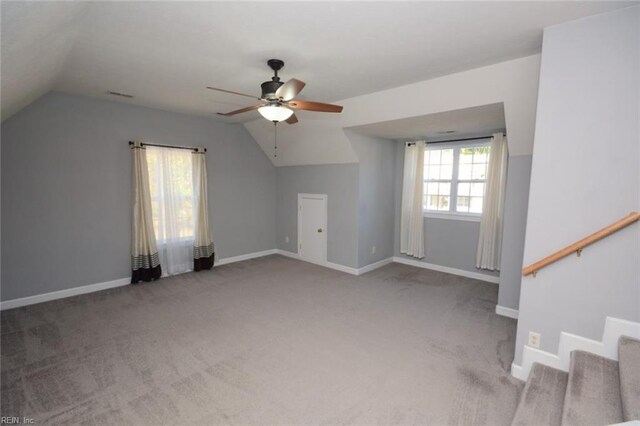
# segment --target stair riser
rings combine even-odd
[[[511,369],[511,375],[521,380],[526,381],[532,366],[535,362],[564,371],[569,371],[571,355],[571,351],[578,350],[593,353],[614,360],[618,360],[618,340],[624,335],[640,339],[640,323],[615,318],[607,317],[602,341],[589,339],[569,333],[561,333],[558,353],[555,354],[527,346],[524,347],[522,365],[513,363]]]

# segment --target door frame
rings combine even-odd
[[[324,228],[323,250],[322,249],[323,257],[322,262],[327,262],[327,252],[328,230],[327,224],[328,220],[328,198],[327,194],[298,193],[298,224],[297,228],[298,233],[297,238],[297,252],[301,259],[307,261],[314,263],[314,261],[302,256],[300,248],[301,243],[302,227],[301,221],[302,205],[302,198],[308,198],[322,200],[324,205]]]

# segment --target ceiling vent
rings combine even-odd
[[[106,93],[111,95],[128,98],[134,98],[134,96],[132,95],[127,94],[113,91],[107,91]]]

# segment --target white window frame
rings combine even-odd
[[[434,143],[426,143],[425,150],[430,150],[453,149],[453,153],[454,157],[451,183],[450,202],[450,211],[439,211],[423,209],[423,217],[452,220],[458,220],[476,222],[480,222],[482,217],[482,213],[456,212],[454,206],[457,206],[458,174],[459,166],[460,148],[473,148],[486,146],[490,146],[491,138],[487,138],[476,141],[469,141]],[[428,182],[428,178],[424,178],[424,185],[426,186]],[[483,180],[486,185],[486,178]]]

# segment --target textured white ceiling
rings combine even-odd
[[[281,58],[287,63],[281,74],[285,80],[294,76],[308,83],[301,98],[328,102],[373,92],[539,52],[543,27],[625,6],[633,2],[284,2],[13,2],[2,1],[2,118],[6,118],[41,94],[52,89],[95,97],[123,100],[104,94],[109,90],[133,94],[135,98],[124,102],[193,114],[208,115],[252,104],[250,99],[208,91],[203,87],[211,85],[259,95],[259,84],[271,77],[265,61],[270,58]],[[256,118],[256,111],[233,120],[247,121]]]

